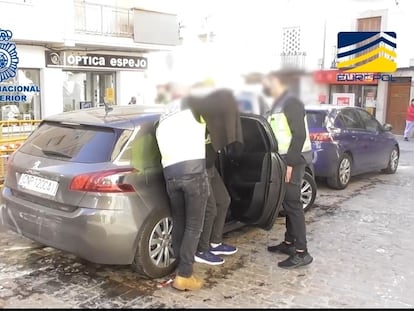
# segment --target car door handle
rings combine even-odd
[[[352,135],[351,138],[356,140],[357,139],[358,139],[356,135]]]

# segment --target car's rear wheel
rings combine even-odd
[[[301,201],[303,205],[303,208],[305,212],[309,210],[312,206],[316,198],[317,190],[316,182],[311,174],[307,172],[306,171],[304,177],[302,181],[301,192]]]
[[[339,160],[339,162],[338,166],[336,170],[335,176],[327,178],[327,183],[330,188],[341,190],[339,189],[345,189],[348,185],[350,181],[352,173],[352,160],[351,158],[347,153],[343,154]]]
[[[396,171],[398,167],[399,161],[399,152],[397,148],[398,147],[394,147],[391,152],[390,155],[388,164],[387,168],[383,169],[382,172],[388,174],[394,174]]]
[[[173,272],[176,266],[176,261],[173,254],[171,237],[173,224],[168,210],[160,209],[154,211],[144,223],[138,239],[138,245],[135,257],[132,265],[133,269],[144,277],[155,278],[163,277]]]

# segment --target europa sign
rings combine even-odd
[[[382,80],[380,81],[394,82],[395,80],[393,76],[389,74],[368,73],[349,73],[345,72],[343,73],[337,74],[337,81],[377,81]]]
[[[113,55],[91,54],[84,54],[68,52],[46,52],[46,63],[47,67],[83,67],[98,68],[115,68],[130,69],[145,70],[148,66],[147,58],[140,56],[127,56]]]

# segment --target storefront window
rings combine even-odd
[[[331,104],[337,104],[333,102],[334,94],[338,93],[343,94],[349,93],[354,94],[354,106],[365,108],[375,108],[376,104],[377,92],[377,85],[331,85],[330,92]]]
[[[40,82],[40,73],[39,69],[18,69],[17,73],[15,77],[6,81],[0,82],[0,106],[1,120],[22,120],[41,119]]]
[[[64,71],[63,100],[63,111],[68,111],[103,106],[105,102],[113,106],[115,103],[115,73],[111,72],[100,73],[96,72],[92,72]]]

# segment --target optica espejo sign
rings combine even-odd
[[[88,68],[126,69],[144,70],[148,68],[148,59],[142,56],[127,56],[117,55],[95,54],[68,52],[54,52],[46,51],[45,54],[47,67],[60,67],[75,68],[77,67]]]

